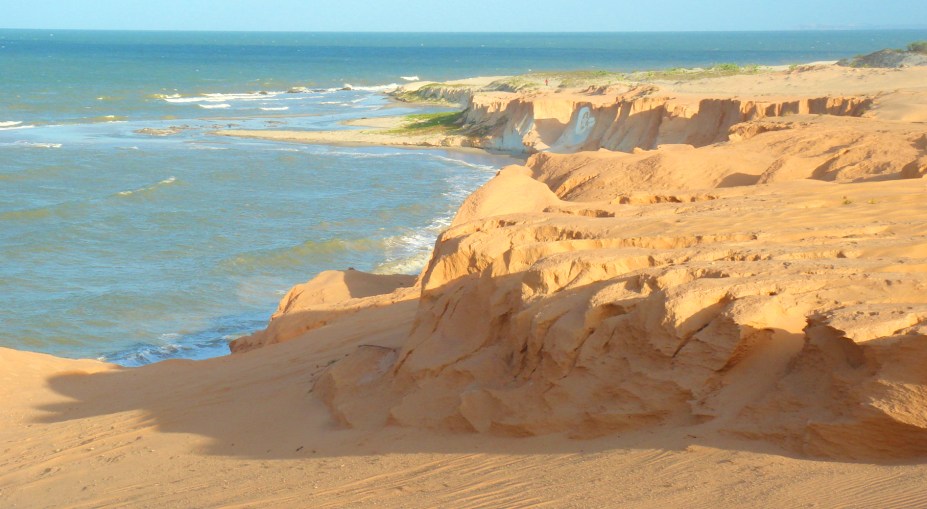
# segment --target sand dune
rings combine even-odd
[[[0,504],[4,507],[745,507],[924,507],[927,499],[927,219],[927,132],[923,68],[869,71],[825,67],[764,75],[659,85],[658,89],[587,90],[479,96],[472,103],[497,105],[471,122],[494,122],[484,141],[539,150],[522,166],[510,166],[464,202],[451,227],[438,238],[429,264],[418,278],[331,271],[291,290],[265,330],[234,342],[232,356],[202,361],[170,361],[135,369],[0,349]],[[651,131],[630,129],[621,108],[640,108],[651,100]],[[572,155],[543,151],[544,145],[585,149]],[[587,106],[586,131],[575,137]]]

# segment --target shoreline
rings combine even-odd
[[[431,259],[417,277],[326,270],[283,296],[266,329],[233,341],[231,355],[201,361],[171,360],[133,369],[0,348],[6,412],[0,413],[0,440],[7,459],[0,468],[0,500],[29,506],[40,495],[44,503],[216,506],[235,503],[260,506],[343,505],[436,506],[613,504],[616,499],[641,508],[685,506],[698,499],[713,507],[824,505],[925,506],[927,379],[927,179],[927,68],[872,70],[820,67],[657,84],[624,83],[566,90],[474,91],[459,129],[475,134],[479,148],[520,150],[531,156],[505,168],[463,202],[449,228],[436,238]],[[346,130],[293,135],[291,131],[245,131],[218,134],[301,143],[343,143],[389,135]],[[379,125],[395,130],[396,117]]]
[[[872,99],[898,89],[892,81],[899,69],[859,68],[841,67],[829,60],[798,65],[758,67],[757,71],[741,68],[720,76],[703,75],[703,69],[668,70],[673,80],[659,74],[644,81],[629,81],[625,78],[562,78],[570,82],[570,88],[556,80],[548,85],[543,72],[527,80],[522,76],[473,78],[442,83],[424,81],[406,85],[388,94],[394,104],[457,106],[464,116],[455,128],[416,130],[410,115],[344,121],[343,125],[369,128],[324,131],[223,129],[211,131],[210,135],[313,144],[439,148],[476,148],[496,153],[520,156],[549,151],[564,153],[603,148],[622,151],[632,148],[652,149],[662,143],[694,143],[672,137],[646,142],[639,140],[589,140],[587,132],[572,137],[565,134],[567,126],[575,126],[582,105],[591,108],[594,122],[613,124],[617,119],[610,113],[599,119],[596,112],[629,102],[634,109],[645,101],[663,101],[665,110],[681,110],[672,116],[694,119],[707,101],[727,101],[734,108],[768,108],[767,113],[742,111],[738,120],[719,120],[724,123],[710,141],[720,141],[727,135],[726,129],[739,121],[764,116],[776,117],[796,113],[823,113],[833,106],[816,105],[815,101],[850,101],[841,108],[859,108],[859,113],[846,112],[841,114],[860,115]],[[556,124],[545,131],[533,127],[539,123]],[[927,74],[912,67],[909,71],[927,80]],[[560,103],[574,105],[568,109],[552,105]],[[783,79],[791,81],[785,88],[779,85]],[[923,111],[915,110],[913,116],[922,115]],[[695,147],[706,142],[696,140]],[[802,100],[807,104],[792,106]],[[513,86],[526,88],[506,89]]]

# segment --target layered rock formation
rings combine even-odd
[[[504,170],[463,204],[451,228],[439,237],[431,260],[413,288],[377,296],[378,307],[355,299],[341,301],[351,320],[377,320],[376,311],[392,301],[416,307],[380,344],[371,340],[332,366],[315,382],[315,390],[341,425],[366,428],[394,425],[519,436],[558,433],[587,437],[660,427],[685,427],[770,441],[804,454],[858,459],[915,457],[927,454],[927,382],[922,367],[927,359],[927,220],[927,130],[922,123],[859,117],[869,107],[878,108],[879,97],[811,98],[765,101],[705,98],[686,104],[652,96],[651,91],[631,90],[609,105],[592,96],[584,103],[556,95],[497,103],[477,97],[469,115],[500,126],[533,126],[516,136],[529,147],[622,148],[628,152],[600,150],[567,155],[544,153]],[[299,339],[304,332],[324,325],[292,317],[285,302],[267,331],[243,342],[249,346]],[[587,107],[589,136],[580,142],[569,136]],[[319,305],[310,299],[303,313]]]
[[[587,506],[666,507],[925,507],[927,290],[927,68],[892,71],[803,66],[795,71],[661,84],[658,94],[700,109],[703,99],[771,104],[811,104],[807,98],[834,97],[873,101],[863,116],[811,115],[767,116],[705,131],[721,143],[534,155],[523,165],[508,167],[469,198],[436,243],[433,257],[420,277],[372,275],[350,270],[326,272],[289,292],[266,330],[233,342],[235,354],[201,361],[175,360],[132,368],[0,348],[0,507],[306,507],[382,506],[387,507]],[[626,87],[505,95],[568,124],[581,106],[626,93]],[[593,128],[619,133],[623,126],[596,122]],[[843,461],[811,461],[805,455]]]
[[[921,367],[927,358],[927,239],[925,185],[920,179],[860,185],[802,182],[738,188],[624,204],[562,202],[529,211],[517,206],[503,215],[468,217],[443,235],[424,274],[416,318],[402,349],[362,350],[332,367],[316,386],[344,425],[402,425],[522,435],[562,432],[584,437],[662,425],[699,425],[771,440],[805,453],[844,457],[903,456],[927,454],[927,430],[920,418],[927,402]],[[511,168],[490,185],[498,192],[524,192],[532,180]],[[556,203],[553,193],[535,191],[533,204]]]
[[[495,94],[476,95],[471,101],[465,116],[465,131],[482,138],[475,145],[486,148],[516,152],[532,153],[546,151],[568,153],[602,148],[627,152],[637,149],[652,149],[665,144],[685,144],[698,147],[727,140],[731,126],[747,121],[798,114],[820,114],[846,116],[861,116],[873,102],[870,97],[830,97],[774,99],[700,98],[668,96],[656,86],[630,86],[614,94],[573,97],[558,95],[536,98]]]

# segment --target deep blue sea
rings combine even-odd
[[[367,271],[416,273],[425,263],[436,234],[446,226],[462,199],[512,159],[443,151],[301,145],[218,138],[208,133],[221,127],[323,130],[344,128],[342,120],[409,113],[417,110],[389,102],[382,92],[407,77],[437,80],[549,70],[602,69],[623,71],[726,63],[786,64],[841,58],[927,38],[926,31],[858,31],[726,33],[527,34],[398,34],[129,32],[0,30],[0,346],[137,365],[172,357],[203,358],[227,353],[227,341],[263,327],[285,290],[323,270],[353,267]],[[175,135],[156,137],[142,130],[175,128]],[[307,87],[311,92],[285,93],[292,87]]]

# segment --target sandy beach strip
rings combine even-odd
[[[348,270],[308,274],[284,296],[266,328],[232,342],[233,355],[201,361],[171,360],[134,369],[0,348],[0,506],[5,507],[628,507],[633,508],[840,507],[927,508],[927,153],[927,68],[867,69],[818,66],[660,85],[629,83],[573,90],[489,91],[473,96],[464,120],[481,129],[486,145],[536,152],[522,164],[509,166],[465,200],[449,228],[437,238],[429,265],[418,276],[369,274]],[[363,120],[366,132],[223,131],[216,134],[303,143],[420,146],[431,141],[377,132],[401,127],[400,120]]]

